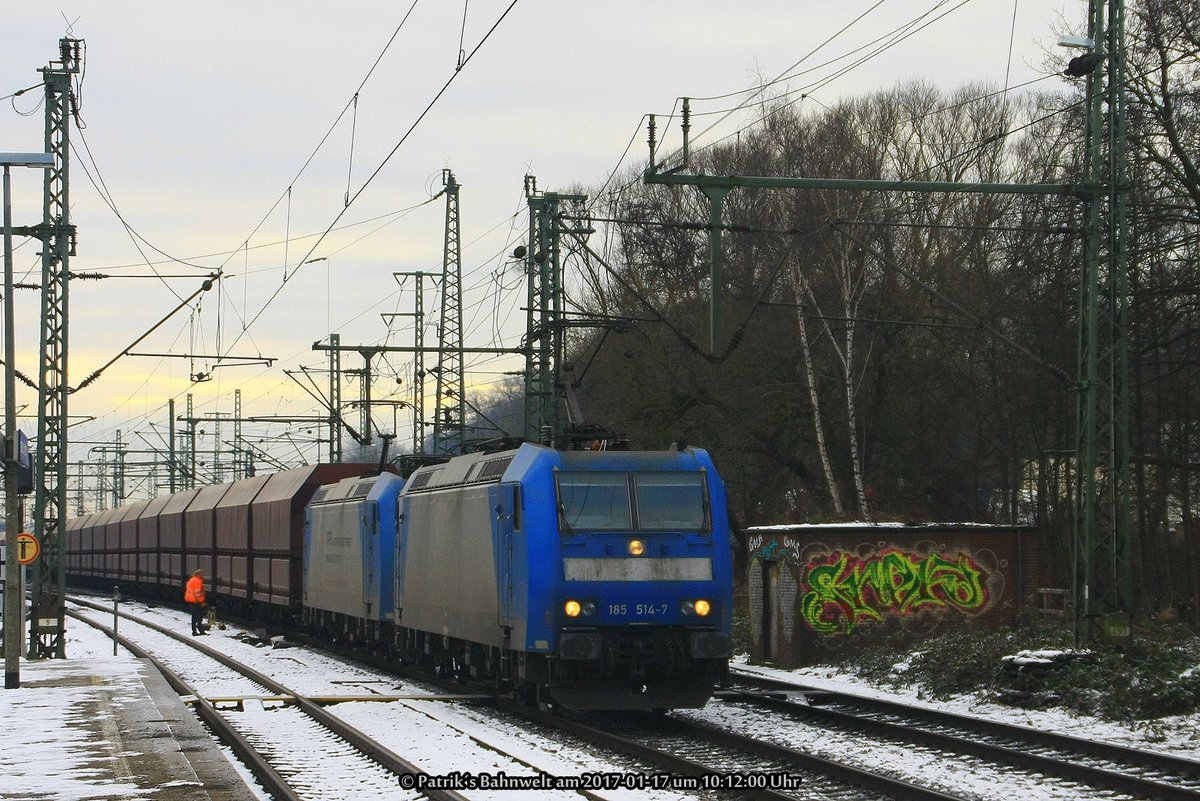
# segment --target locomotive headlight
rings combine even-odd
[[[643,541],[638,539],[631,539],[628,544],[628,553],[633,556],[639,556],[643,554],[645,550],[645,545]]]
[[[572,599],[565,602],[563,608],[564,613],[568,618],[586,617],[595,617],[597,613],[597,605],[595,601],[589,600],[579,601]]]
[[[685,601],[680,604],[681,613],[686,616],[695,616],[704,617],[708,616],[711,611],[711,606],[710,602],[704,599],[697,599]]]

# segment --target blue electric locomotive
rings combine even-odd
[[[372,476],[352,477],[318,488],[305,509],[303,548],[303,619],[316,631],[342,639],[365,643],[389,642],[392,638],[390,627],[394,617],[394,569],[396,552],[397,500],[404,482],[395,474],[384,473]]]
[[[526,443],[512,452],[464,455],[414,472],[400,496],[394,617],[399,652],[412,660],[497,680],[540,699],[574,709],[702,707],[728,663],[732,606],[730,541],[724,488],[706,452],[698,449],[659,452],[559,451]]]

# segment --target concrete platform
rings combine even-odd
[[[0,690],[0,799],[130,801],[255,801],[264,797],[249,788],[230,760],[191,711],[148,662],[126,656],[82,659],[21,661],[21,688]]]

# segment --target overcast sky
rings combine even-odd
[[[317,406],[282,370],[325,366],[311,343],[337,331],[345,344],[412,344],[411,322],[397,317],[391,334],[379,314],[413,311],[412,282],[401,288],[393,271],[440,271],[444,202],[424,203],[442,187],[442,169],[452,168],[460,184],[467,345],[517,345],[525,323],[520,272],[506,257],[526,230],[522,176],[534,173],[542,191],[601,184],[618,167],[646,160],[644,114],[669,115],[679,96],[707,97],[742,91],[788,70],[816,68],[785,83],[825,103],[921,77],[948,87],[975,80],[1013,87],[1044,75],[1061,29],[1081,34],[1084,0],[851,0],[842,3],[776,2],[519,0],[489,35],[511,0],[323,3],[283,2],[9,4],[0,54],[0,97],[34,85],[67,33],[87,43],[79,131],[72,130],[71,206],[79,244],[70,269],[121,277],[71,282],[71,385],[76,385],[194,292],[207,272],[225,272],[219,288],[205,295],[196,314],[183,310],[138,346],[134,352],[271,357],[273,366],[155,357],[126,357],[70,399],[70,413],[97,418],[72,428],[75,460],[120,431],[132,448],[163,447],[167,399],[193,393],[198,414],[233,413],[233,389],[242,390],[243,414],[311,415]],[[42,150],[44,121],[40,87],[0,106],[0,151]],[[17,367],[32,376],[37,369],[37,292],[18,291]],[[20,168],[13,173],[14,223],[40,222],[41,175]],[[929,24],[829,84],[823,79],[872,51],[861,47],[922,17]],[[407,398],[408,358],[394,355],[381,369],[375,397]],[[38,280],[37,243],[17,240],[16,280]],[[467,376],[470,385],[486,384],[517,364],[489,360]],[[747,124],[746,114],[736,114],[702,137],[700,145]],[[317,456],[296,428],[298,449],[263,443],[286,457]],[[695,104],[698,112],[728,109],[741,97]],[[34,413],[36,394],[20,386],[18,402]],[[402,409],[397,419],[403,446],[411,426]],[[393,428],[390,409],[375,415],[383,431]],[[454,79],[423,120],[417,120],[452,75]],[[1053,91],[1066,86],[1053,77],[1036,87]],[[678,145],[678,128],[665,131],[666,146]],[[93,181],[105,188],[118,212],[107,206]],[[425,312],[436,317],[436,297],[429,293]],[[697,117],[696,131],[721,115]],[[455,76],[460,53],[473,55]],[[193,385],[196,372],[214,379]]]

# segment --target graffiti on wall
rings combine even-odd
[[[888,548],[866,557],[840,551],[810,561],[803,567],[801,616],[807,626],[821,634],[853,634],[862,621],[882,621],[885,616],[905,617],[923,610],[940,611],[950,609],[973,614],[983,611],[989,603],[988,574],[971,556],[960,552],[953,560],[935,552],[924,554]]]
[[[747,539],[747,548],[751,560],[776,561],[788,561],[799,564],[800,558],[799,544],[794,541],[758,533],[751,533]]]
[[[793,540],[759,533],[750,533],[746,540],[749,553],[750,568],[747,585],[752,620],[764,622],[751,627],[751,639],[757,645],[762,644],[764,626],[772,626],[771,642],[777,643],[780,636],[785,643],[792,639],[797,623],[797,608],[799,571],[794,567],[800,563],[800,544]],[[763,565],[771,565],[769,586],[764,574]],[[769,613],[770,621],[764,620],[764,612]]]

